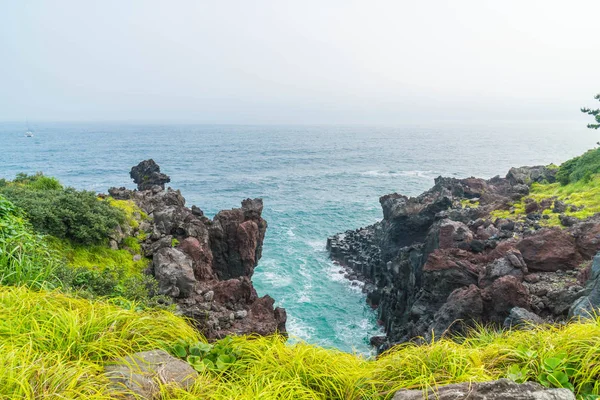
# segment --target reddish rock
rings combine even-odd
[[[527,203],[525,207],[525,212],[528,214],[532,213],[537,212],[540,210],[540,206],[536,201],[532,201],[528,203]]]
[[[575,247],[575,242],[569,234],[557,228],[551,229],[543,229],[521,240],[516,246],[521,253],[529,269],[533,271],[552,271],[573,269],[581,263],[581,258]]]
[[[570,230],[576,239],[576,243],[577,249],[582,256],[587,259],[591,259],[600,249],[600,218],[594,217],[592,219],[575,225]]]
[[[197,280],[208,280],[216,278],[211,266],[213,259],[211,250],[207,243],[201,244],[199,240],[193,237],[186,237],[178,246],[178,248],[192,258],[194,274]]]
[[[469,323],[480,319],[484,310],[481,290],[476,286],[472,284],[467,287],[459,288],[453,291],[448,297],[445,304],[435,313],[432,329],[438,337],[451,327],[453,332],[461,331],[464,324],[469,325]],[[456,326],[451,325],[456,324]]]
[[[220,211],[215,217],[209,229],[210,235],[210,245],[213,256],[213,270],[217,275],[219,279],[229,279],[244,276],[251,277],[262,254],[262,246],[267,226],[266,222],[261,216],[263,206],[261,199],[247,199],[242,202],[242,208],[237,209]]]
[[[258,298],[257,294],[251,283],[250,279],[246,277],[243,277],[238,279],[231,279],[217,282],[217,283],[211,287],[214,292],[214,301],[224,304],[250,304]]]
[[[441,249],[457,247],[459,243],[468,243],[473,239],[473,235],[469,228],[463,223],[446,219],[441,222],[439,227],[438,246]]]
[[[501,277],[496,280],[488,287],[482,291],[482,297],[486,304],[486,312],[490,321],[500,323],[509,315],[510,311],[513,307],[520,307],[530,311],[531,305],[531,299],[527,289],[520,281],[517,277],[509,275]]]

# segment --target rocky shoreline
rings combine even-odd
[[[159,294],[170,297],[177,306],[179,312],[193,321],[197,329],[209,339],[219,339],[228,335],[257,334],[261,335],[286,334],[286,311],[282,308],[274,307],[274,300],[269,296],[258,297],[251,280],[254,270],[261,256],[267,223],[262,217],[263,204],[261,199],[247,199],[242,201],[241,208],[220,211],[212,220],[205,216],[200,208],[194,206],[188,208],[180,191],[164,187],[171,179],[160,171],[160,167],[152,160],[146,160],[131,169],[130,176],[138,186],[136,191],[123,188],[109,188],[109,195],[116,200],[132,200],[149,218],[141,222],[139,229],[147,234],[141,244],[143,255],[153,261],[146,272],[158,280]],[[111,242],[112,247],[120,247],[119,238]]]
[[[598,296],[594,297],[596,273],[591,273],[591,259],[600,248],[600,214],[581,221],[564,214],[565,210],[576,206],[550,198],[537,202],[527,202],[525,219],[521,221],[493,217],[489,214],[496,210],[509,210],[512,204],[528,195],[533,182],[554,182],[556,169],[538,166],[512,168],[505,178],[495,177],[487,180],[475,178],[458,179],[438,177],[431,189],[414,198],[395,193],[380,197],[383,214],[382,221],[370,226],[338,234],[328,239],[327,244],[331,259],[348,269],[347,277],[365,282],[368,303],[377,310],[379,320],[386,332],[385,337],[373,337],[370,342],[381,351],[395,344],[419,338],[427,341],[445,334],[461,333],[478,323],[509,327],[523,323],[560,322],[573,315],[583,315],[582,309],[590,309]],[[559,215],[562,227],[543,227],[540,221],[548,217],[545,209]],[[596,260],[593,271],[600,269],[600,260]]]

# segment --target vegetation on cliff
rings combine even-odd
[[[426,344],[408,343],[394,347],[375,359],[299,342],[291,345],[280,337],[232,337],[210,348],[189,321],[168,311],[152,308],[150,300],[155,282],[142,273],[147,261],[136,259],[144,233],[138,226],[146,216],[129,201],[103,199],[63,187],[51,177],[22,175],[12,182],[2,181],[0,198],[0,398],[61,398],[110,399],[114,395],[103,367],[116,359],[136,352],[161,348],[197,364],[208,352],[188,359],[189,345],[222,351],[230,357],[225,367],[205,362],[212,368],[197,368],[201,374],[191,389],[185,390],[158,382],[163,399],[209,398],[218,399],[390,399],[399,388],[419,389],[466,381],[479,382],[505,377],[519,382],[536,381],[548,387],[566,387],[585,399],[600,398],[600,318],[561,326],[542,325],[526,330],[497,330],[482,327],[468,333],[466,337],[443,337]],[[548,197],[577,206],[569,215],[582,219],[600,210],[596,204],[600,188],[600,179],[592,174],[589,178],[571,180],[566,184],[534,184],[528,197],[540,202]],[[100,240],[93,233],[77,236],[86,230],[46,228],[47,214],[57,213],[57,205],[43,198],[56,196],[84,205],[84,214],[104,213],[109,207],[108,219],[70,217],[89,227],[128,226],[131,230],[121,238],[122,250],[111,249],[107,243],[112,231]],[[524,200],[514,205],[516,211],[527,205]],[[182,342],[187,350],[181,353]]]
[[[557,182],[551,183],[545,182],[532,184],[529,194],[513,204],[509,210],[494,210],[491,215],[496,218],[509,218],[515,220],[522,220],[527,217],[528,205],[532,203],[545,204],[541,212],[540,226],[561,226],[560,214],[582,220],[592,216],[600,211],[600,147],[588,151],[582,155],[566,161],[557,168],[556,177]],[[558,210],[556,206],[561,203],[565,205],[564,209]]]

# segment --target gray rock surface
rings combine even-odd
[[[161,248],[158,252],[154,254],[153,263],[154,274],[159,284],[159,288],[160,294],[177,298],[188,297],[192,294],[196,282],[192,265],[192,260],[184,253],[174,248]]]
[[[534,313],[523,308],[519,307],[515,307],[511,309],[509,316],[504,321],[503,327],[507,329],[515,327],[524,328],[535,325],[544,323],[544,321],[541,317]]]
[[[594,258],[591,267],[590,276],[586,285],[586,295],[579,299],[574,303],[569,311],[569,316],[573,318],[593,318],[598,315],[600,315],[600,252]]]
[[[185,389],[191,388],[198,374],[188,363],[173,357],[163,350],[152,350],[137,353],[123,358],[111,364],[105,366],[105,373],[110,381],[113,392],[121,398],[130,399],[158,399],[160,396],[158,383],[173,384]]]
[[[399,391],[394,395],[393,400],[422,400],[426,399],[449,400],[575,400],[574,394],[567,389],[549,389],[533,382],[528,382],[521,384],[516,383],[507,379],[499,379],[501,380],[479,383],[464,383],[442,386],[434,390],[425,391],[419,390],[403,390]]]

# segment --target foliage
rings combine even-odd
[[[16,180],[0,189],[0,193],[24,211],[36,231],[62,238],[66,238],[81,244],[98,244],[107,242],[109,236],[119,224],[125,221],[124,213],[119,209],[110,206],[107,201],[99,200],[93,192],[85,191],[78,191],[72,188],[39,190],[35,185],[42,181],[42,176],[32,181],[27,176],[19,180],[19,174]]]
[[[227,337],[214,344],[210,344],[202,342],[198,342],[190,344],[185,341],[180,340],[170,348],[170,352],[174,355],[187,361],[196,371],[201,372],[205,371],[222,372],[226,371],[234,366],[240,355],[236,348],[232,346],[232,337]]]
[[[575,183],[581,180],[590,181],[594,175],[600,173],[600,148],[596,148],[588,151],[582,155],[569,160],[562,164],[559,168],[556,175],[557,180],[563,185],[566,185],[570,183]]]
[[[561,201],[569,205],[577,207],[577,209],[572,209],[568,207],[564,214],[570,216],[580,219],[585,219],[599,212],[600,212],[600,175],[593,175],[590,180],[580,180],[574,183],[570,183],[564,186],[558,183],[548,184],[533,183],[531,187],[530,194],[524,197],[519,201],[512,204],[512,210],[496,210],[491,213],[492,218],[509,218],[515,220],[521,220],[526,218],[525,207],[528,200],[533,200],[539,202],[545,199],[550,199],[553,201]],[[553,203],[550,208],[543,211],[542,217],[539,221],[540,225],[545,226],[561,226],[558,213],[552,213]]]
[[[139,221],[148,219],[148,215],[143,211],[131,200],[116,200],[111,197],[107,197],[106,200],[110,206],[121,210],[125,215],[125,219],[129,226],[135,229],[139,228]]]
[[[35,287],[51,286],[55,279],[55,274],[60,265],[60,260],[57,254],[48,243],[45,237],[34,232],[22,214],[12,203],[0,195],[0,285],[29,285]]]
[[[29,398],[65,398],[106,399],[111,398],[106,377],[102,373],[104,363],[132,353],[164,347],[163,342],[174,342],[179,339],[194,341],[202,340],[194,329],[181,318],[165,311],[149,311],[141,312],[129,311],[106,303],[70,298],[55,292],[31,291],[21,287],[0,287],[0,308],[2,312],[2,322],[0,326],[0,398]]]
[[[13,183],[31,188],[37,190],[59,190],[64,189],[60,183],[56,178],[44,176],[42,172],[38,172],[34,175],[29,175],[25,173],[18,173],[13,181]]]
[[[591,109],[587,108],[583,107],[585,108],[581,108],[581,112],[585,113],[594,117],[596,123],[592,123],[587,125],[588,128],[592,129],[596,129],[600,128],[600,109]],[[600,94],[598,94],[593,98],[600,101]]]
[[[105,362],[134,352],[162,348],[186,359],[200,371],[196,382],[188,391],[161,384],[162,399],[362,399],[388,399],[400,388],[419,389],[464,381],[476,382],[507,377],[519,381],[537,381],[550,387],[568,387],[584,399],[600,394],[600,319],[561,326],[538,326],[525,331],[497,331],[481,327],[459,342],[448,337],[423,345],[409,343],[397,346],[374,360],[301,342],[289,345],[280,337],[233,337],[208,345],[185,320],[168,312],[134,312],[102,302],[70,298],[55,292],[35,292],[22,288],[0,287],[0,309],[4,311],[0,330],[0,398],[61,398],[110,399],[109,383],[101,372]]]

